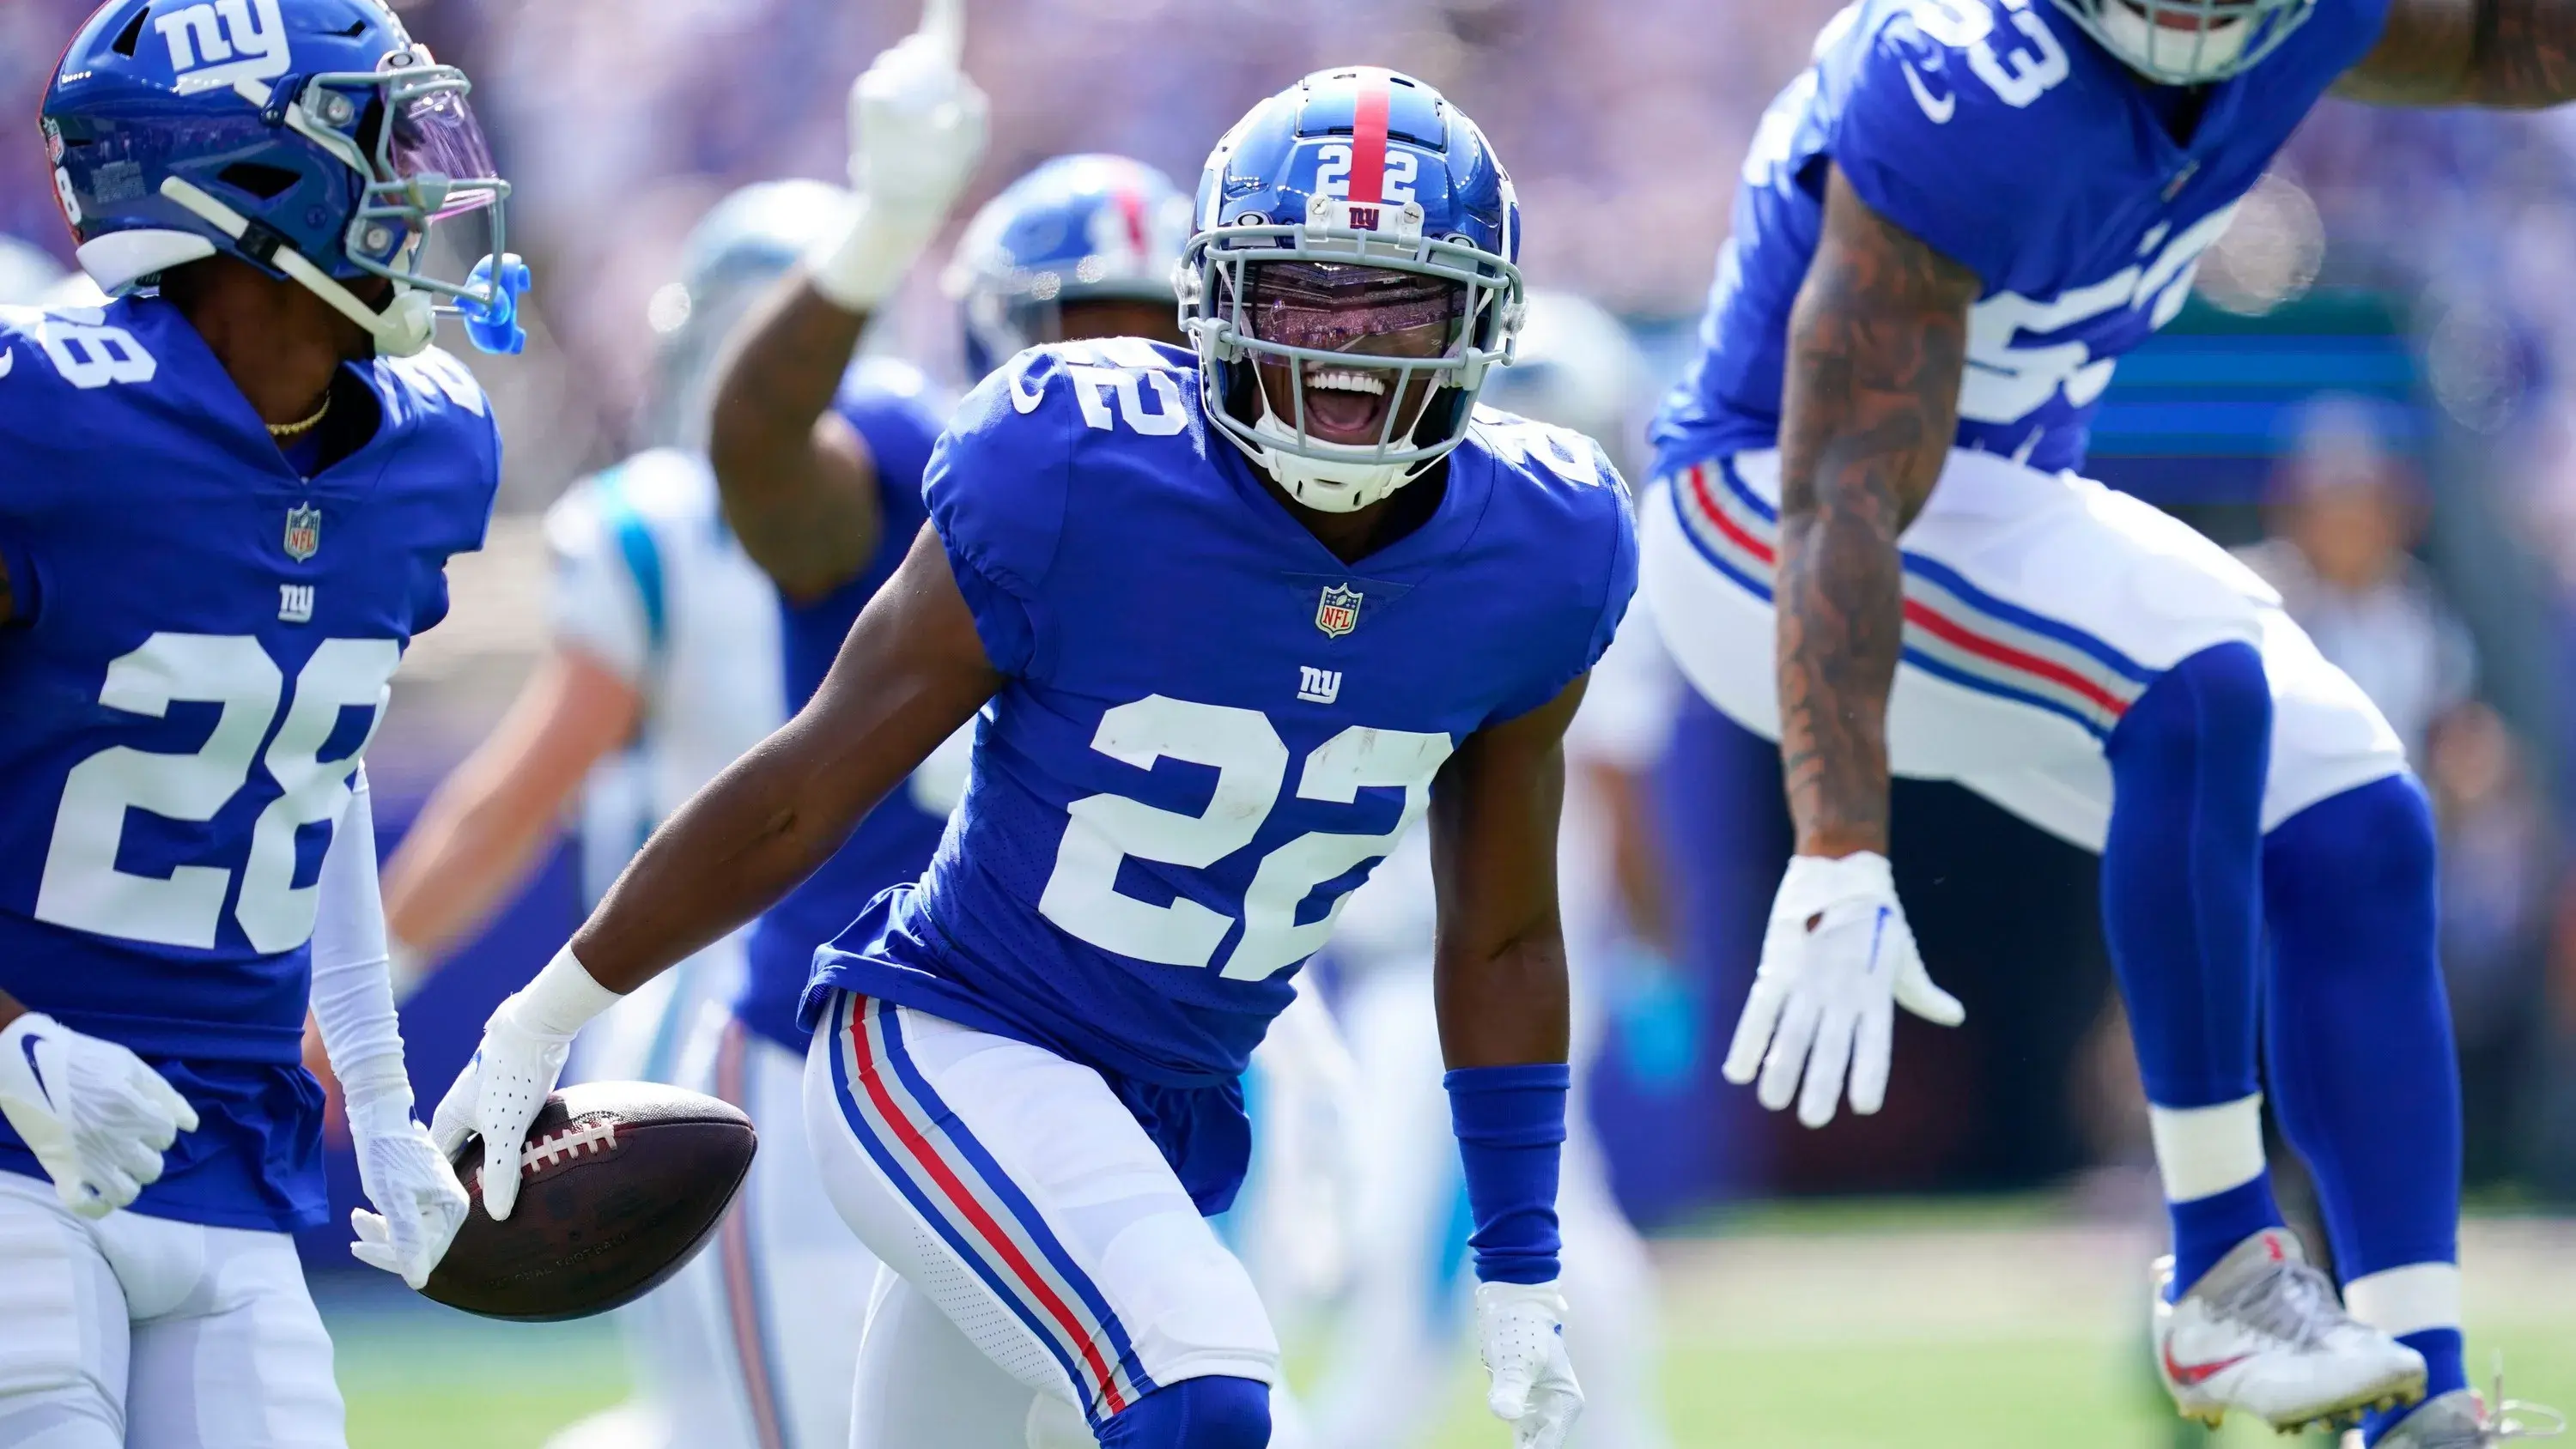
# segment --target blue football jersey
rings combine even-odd
[[[2182,308],[2201,253],[2225,231],[2235,207],[2311,107],[2378,37],[2388,0],[2317,0],[2315,12],[2275,53],[2241,76],[2210,88],[2187,143],[2167,128],[2184,94],[2145,83],[2044,0],[1856,0],[1819,35],[1815,61],[1771,103],[1749,148],[1695,363],[1669,396],[1654,429],[1659,474],[1727,453],[1774,446],[1781,411],[1787,320],[1819,239],[1827,165],[1839,166],[1867,205],[1976,274],[1984,287],[1971,315],[1957,442],[2053,471],[2081,464],[2093,416],[2118,360]]]
[[[17,622],[0,632],[0,870],[0,989],[78,1030],[121,1042],[155,1063],[198,1108],[204,1126],[180,1138],[137,1211],[225,1225],[287,1228],[320,1221],[319,1090],[299,1065],[320,865],[407,641],[445,615],[448,556],[480,547],[497,484],[500,443],[483,393],[462,366],[440,353],[353,367],[382,408],[372,441],[309,481],[293,470],[194,329],[171,305],[143,296],[95,312],[0,312],[0,548],[16,600]],[[36,1161],[0,1122],[0,1168],[37,1175]]]
[[[1328,937],[1342,901],[1425,809],[1432,777],[1470,733],[1544,705],[1588,669],[1612,636],[1634,586],[1635,547],[1625,487],[1591,440],[1485,409],[1452,456],[1438,509],[1416,531],[1353,565],[1341,562],[1264,488],[1247,461],[1205,422],[1195,357],[1138,339],[1056,345],[1024,353],[969,396],[940,440],[924,486],[932,517],[990,658],[1011,680],[981,715],[965,797],[920,885],[890,891],[818,958],[808,1024],[831,987],[851,989],[1037,1044],[1141,1084],[1191,1089],[1229,1085],[1293,989],[1290,977]]]
[[[854,364],[836,396],[834,408],[860,433],[875,465],[882,514],[880,541],[864,572],[819,599],[783,602],[781,642],[788,708],[800,709],[818,687],[861,609],[897,568],[928,517],[920,485],[942,422],[922,375],[910,366],[880,358]],[[733,1009],[752,1030],[801,1053],[809,1035],[796,1019],[818,947],[836,937],[883,889],[920,877],[940,839],[947,811],[928,806],[909,788],[892,795],[865,818],[839,852],[755,925],[747,944],[748,970]]]

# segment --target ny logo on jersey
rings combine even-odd
[[[1302,701],[1329,705],[1336,702],[1342,681],[1342,673],[1309,666],[1300,666],[1301,683],[1296,697]]]
[[[1345,586],[1328,586],[1322,591],[1315,618],[1316,627],[1328,637],[1339,637],[1351,633],[1355,628],[1363,598],[1362,593]]]
[[[300,505],[287,511],[283,541],[283,549],[292,560],[300,562],[310,559],[318,551],[321,514],[319,509],[309,505]]]
[[[279,0],[213,0],[160,15],[153,26],[168,45],[177,88],[183,94],[232,85],[241,80],[267,80],[286,74],[292,62]]]
[[[298,624],[309,622],[313,613],[316,586],[309,584],[280,584],[279,621]]]

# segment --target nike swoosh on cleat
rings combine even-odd
[[[46,1082],[37,1055],[37,1047],[42,1039],[31,1034],[21,1038],[22,1051],[39,1088],[44,1093],[48,1107],[53,1108],[49,1086]]]
[[[2250,1353],[2194,1365],[2182,1365],[2173,1356],[2169,1342],[2162,1351],[2163,1367],[2169,1379],[2176,1384],[2186,1387],[2199,1386],[2218,1374],[2255,1356]]]

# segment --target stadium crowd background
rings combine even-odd
[[[2576,656],[2576,115],[2384,112],[2331,102],[2311,120],[2202,270],[2203,353],[2273,329],[2386,333],[2371,396],[2319,396],[2285,383],[2239,441],[2109,476],[2175,503],[2282,581],[2297,613],[2416,741],[2446,832],[2446,963],[2469,1074],[2472,1174],[2492,1191],[2576,1198],[2576,878],[2561,842],[2576,838],[2576,714],[2562,703]],[[1424,75],[1479,118],[1514,171],[1529,221],[1524,266],[1535,283],[1587,293],[1634,322],[1659,362],[1677,367],[1728,220],[1737,164],[1770,96],[1801,62],[1831,0],[1306,0],[974,0],[966,63],[994,99],[993,141],[969,207],[1047,155],[1123,150],[1190,182],[1213,137],[1255,99],[1314,65],[1363,57]],[[396,0],[418,36],[478,77],[476,105],[515,184],[511,238],[540,276],[536,342],[525,359],[475,361],[494,385],[511,459],[494,550],[459,578],[457,620],[418,650],[378,759],[382,794],[425,790],[507,697],[540,631],[533,512],[634,437],[679,241],[705,205],[737,184],[779,175],[839,176],[848,79],[916,19],[906,0]],[[1682,919],[1673,969],[1633,977],[1600,1101],[1625,1191],[1645,1222],[1677,1222],[1727,1194],[1791,1190],[2026,1188],[2144,1159],[2143,1129],[2092,917],[2090,863],[1952,790],[1909,786],[1900,797],[1899,859],[1934,975],[1971,1002],[1971,1025],[1956,1036],[1906,1029],[1889,1114],[1810,1136],[1753,1112],[1714,1079],[1785,841],[1768,753],[1694,703],[1677,736],[1662,798]],[[46,68],[89,0],[0,2],[0,115],[32,116]],[[32,127],[0,151],[0,229],[69,254]],[[958,345],[934,267],[924,267],[874,342],[956,380]],[[571,918],[560,868],[501,929],[491,979],[532,967]],[[2196,428],[2188,386],[2180,407],[2125,442]],[[443,1082],[448,1061],[426,1043],[415,1055],[421,1081]]]

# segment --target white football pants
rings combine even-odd
[[[306,1286],[291,1238],[282,1232],[204,1226],[121,1211],[94,1222],[68,1212],[47,1181],[0,1171],[0,1445],[8,1449],[345,1449],[344,1407],[334,1380],[332,1347]]]

